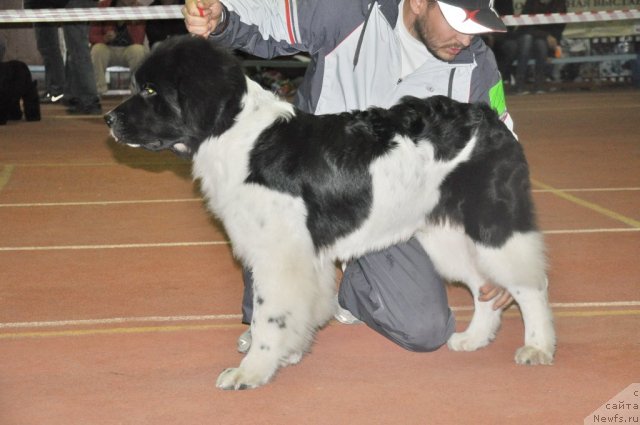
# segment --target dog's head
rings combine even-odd
[[[220,135],[233,125],[234,119],[241,109],[242,99],[247,90],[240,62],[228,51],[204,39],[187,36],[173,38],[164,42],[152,52],[135,73],[134,82],[136,88],[133,95],[105,116],[105,120],[110,128],[112,137],[118,142],[155,151],[169,149],[181,156],[190,158],[196,153],[201,143],[208,137]]]

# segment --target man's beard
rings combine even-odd
[[[444,58],[434,49],[433,44],[429,38],[427,32],[422,23],[420,19],[416,19],[414,23],[414,30],[419,40],[436,59],[446,62],[450,61],[454,58]],[[448,46],[441,46],[446,49],[446,48],[453,47],[461,49],[466,47],[462,45],[455,44]]]

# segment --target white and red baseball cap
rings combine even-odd
[[[461,33],[466,34],[475,34],[491,32],[506,32],[506,27],[493,7],[493,0],[437,0],[443,15],[452,28]]]

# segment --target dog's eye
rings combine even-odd
[[[152,84],[146,83],[147,84],[143,84],[141,89],[139,93],[142,97],[146,97],[155,96],[157,93],[155,89]]]

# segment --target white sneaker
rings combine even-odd
[[[245,353],[250,349],[252,341],[251,328],[249,327],[240,335],[237,341],[237,351],[244,354]]]
[[[350,325],[364,323],[354,316],[349,310],[343,308],[339,305],[336,294],[336,301],[337,309],[334,314],[334,318],[341,323]]]

